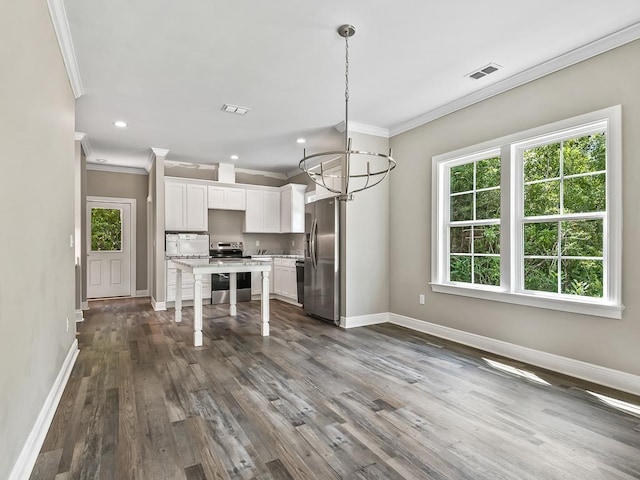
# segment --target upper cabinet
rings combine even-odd
[[[165,178],[165,231],[208,231],[207,191],[207,185],[170,178]]]
[[[245,217],[244,232],[251,233],[280,233],[280,220],[281,216],[280,207],[280,191],[278,188],[262,187],[247,188],[246,193],[246,212]]]
[[[280,231],[283,233],[304,233],[305,225],[305,197],[306,185],[294,184],[289,184],[282,187],[280,200],[281,208],[281,227]]]
[[[246,189],[243,187],[238,187],[214,186],[208,185],[208,208],[211,209],[234,210],[238,210],[242,211],[246,210]]]

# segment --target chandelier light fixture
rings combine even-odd
[[[396,165],[396,161],[392,158],[390,149],[388,154],[355,150],[351,148],[352,140],[349,136],[349,50],[348,39],[355,34],[355,26],[346,24],[339,27],[336,32],[345,39],[345,110],[344,133],[344,150],[328,151],[307,155],[305,148],[304,155],[298,166],[318,185],[337,195],[338,200],[343,201],[353,200],[353,194],[375,186],[384,180]]]

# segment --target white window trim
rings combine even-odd
[[[431,285],[432,291],[541,308],[620,319],[624,308],[621,297],[622,256],[622,142],[621,106],[618,105],[589,113],[435,156],[432,161],[432,248]],[[538,292],[520,291],[517,280],[520,274],[521,235],[518,230],[522,220],[518,213],[521,206],[520,184],[516,181],[521,171],[521,166],[517,165],[517,149],[530,144],[540,143],[542,137],[550,141],[566,130],[588,131],[599,123],[605,124],[607,133],[607,220],[605,224],[604,266],[606,289],[604,298],[596,299]],[[501,287],[482,286],[448,282],[448,232],[446,227],[449,201],[448,194],[449,168],[482,157],[489,158],[499,150],[502,158],[501,183],[502,198],[501,209]]]

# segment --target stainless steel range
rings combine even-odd
[[[218,242],[212,243],[209,252],[210,258],[251,258],[243,255],[243,242]],[[229,304],[229,274],[212,274],[212,304]],[[251,272],[237,273],[237,302],[245,302],[251,300]]]

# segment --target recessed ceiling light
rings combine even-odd
[[[238,160],[239,158],[239,156],[237,155],[231,155],[230,158],[232,160]]]
[[[97,163],[107,163],[107,160],[102,158],[99,158],[95,160]]]
[[[127,123],[123,121],[119,120],[114,122],[113,121],[114,126],[121,128],[125,128],[127,127]]]
[[[306,143],[306,140],[303,138],[299,138],[295,141],[299,144],[302,144]]]

